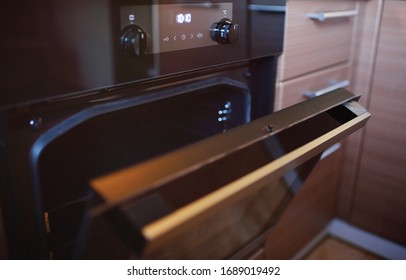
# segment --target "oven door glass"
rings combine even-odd
[[[244,247],[265,235],[276,222],[296,193],[323,151],[364,125],[371,115],[356,102],[357,98],[342,88],[331,93],[288,108],[252,122],[170,153],[119,171],[92,180],[91,184],[95,197],[86,217],[83,244],[78,256],[82,258],[142,258],[209,259],[232,258]]]
[[[47,115],[41,110],[44,121],[52,118],[57,118],[56,125],[52,126],[35,141],[31,150],[31,158],[34,174],[38,174],[36,184],[36,188],[41,195],[41,200],[38,204],[42,206],[43,215],[47,225],[46,235],[49,249],[55,259],[70,258],[80,229],[82,217],[88,202],[89,180],[142,162],[217,134],[220,134],[250,121],[250,93],[246,84],[224,77],[195,82],[156,90],[152,93],[89,106],[72,114],[64,112],[62,119],[50,110]],[[53,105],[52,109],[62,111],[64,107]],[[69,110],[73,106],[67,106]]]

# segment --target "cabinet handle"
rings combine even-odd
[[[286,11],[286,6],[282,6],[266,5],[265,5],[252,4],[248,5],[248,10],[258,12],[280,12],[285,13]]]
[[[316,91],[310,91],[303,93],[303,96],[306,98],[312,98],[323,95],[327,93],[340,88],[344,88],[349,86],[350,84],[351,83],[347,80],[343,80],[345,81],[335,83],[332,85],[320,90]]]
[[[358,11],[356,10],[350,10],[348,11],[326,12],[316,13],[311,13],[307,14],[307,17],[314,20],[318,20],[318,21],[322,22],[329,19],[333,19],[344,18],[353,17],[358,15]]]

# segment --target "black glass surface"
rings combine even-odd
[[[108,0],[95,1],[91,0],[75,1],[52,0],[46,1],[27,1],[17,0],[4,3],[0,12],[1,25],[0,30],[0,92],[0,108],[23,103],[93,92],[112,87],[184,72],[236,62],[247,59],[247,30],[245,1],[233,1],[233,19],[237,21],[242,28],[239,44],[225,46],[217,44],[199,44],[188,47],[157,47],[156,53],[141,57],[129,57],[122,52],[120,39],[122,30],[121,21],[122,7],[135,6],[168,5],[179,4],[179,1],[147,1],[125,0],[118,1]],[[171,27],[170,35],[179,33],[180,42],[185,31],[184,25]],[[159,14],[146,15],[150,25],[160,21]],[[197,28],[196,38],[200,33],[200,29],[208,32],[210,25]],[[208,1],[184,1],[188,3],[208,3]],[[223,1],[214,0],[209,3],[220,3]],[[190,14],[185,9],[184,14]]]
[[[60,0],[34,1],[17,0],[4,2],[0,11],[0,92],[0,109],[20,104],[71,96],[78,96],[85,93],[97,93],[105,89],[126,84],[213,67],[222,66],[254,58],[281,54],[283,39],[284,13],[268,14],[247,11],[247,1],[224,1],[220,0],[202,1],[189,0],[185,1],[165,0],[158,1],[136,0],[100,0],[64,1]],[[156,46],[158,41],[163,44],[154,47],[151,55],[138,57],[130,57],[124,54],[121,45],[121,35],[124,26],[134,23],[147,30],[152,28],[159,21],[166,27],[159,31],[159,25],[150,37]],[[212,23],[207,27],[207,22],[199,23],[202,10],[211,15],[220,13],[217,20],[227,16],[240,26],[240,38],[236,44],[221,45],[209,40],[202,43],[197,40],[202,33],[206,37]],[[165,24],[165,18],[156,18],[160,13],[147,12],[142,20],[138,12],[132,21],[131,14],[125,13],[127,7],[143,6],[151,8],[153,4],[160,9],[171,6],[168,20],[175,20],[181,14],[185,18],[183,24]],[[196,5],[193,9],[186,6],[177,12],[171,8],[176,4]],[[266,5],[286,5],[282,0],[267,1]],[[225,9],[216,8],[211,12],[207,12],[209,6],[218,7],[219,2],[225,4]],[[193,28],[186,24],[190,16]],[[174,44],[175,35],[178,42],[183,44]],[[123,16],[126,22],[122,22]]]
[[[39,184],[42,200],[42,207],[48,214],[52,227],[48,235],[49,245],[52,250],[69,241],[74,240],[79,230],[85,210],[85,204],[88,203],[89,183],[91,179],[152,158],[227,130],[246,123],[249,115],[249,94],[243,89],[224,84],[220,84],[172,97],[163,99],[101,115],[79,124],[61,135],[45,147],[38,159]]]

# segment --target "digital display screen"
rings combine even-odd
[[[192,23],[192,14],[189,13],[185,14],[180,13],[182,14],[177,14],[176,17],[176,22],[180,24],[187,23]]]
[[[224,18],[232,20],[233,12],[233,3],[199,3],[194,4],[181,4],[143,5],[125,6],[121,7],[121,29],[129,25],[134,24],[138,25],[142,30],[148,34],[151,45],[150,52],[154,54],[166,52],[182,50],[217,45],[217,43],[211,39],[210,33],[210,29],[212,25]]]

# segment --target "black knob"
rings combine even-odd
[[[138,57],[147,55],[150,47],[150,37],[147,33],[142,30],[142,28],[134,24],[126,26],[122,31],[121,36],[121,46],[124,53],[130,56],[134,56]]]
[[[236,24],[235,24],[230,20],[226,18],[224,19],[223,19],[219,22],[213,24],[210,30],[211,36],[213,40],[221,44],[230,44],[235,43],[238,41],[240,32],[240,27]]]

